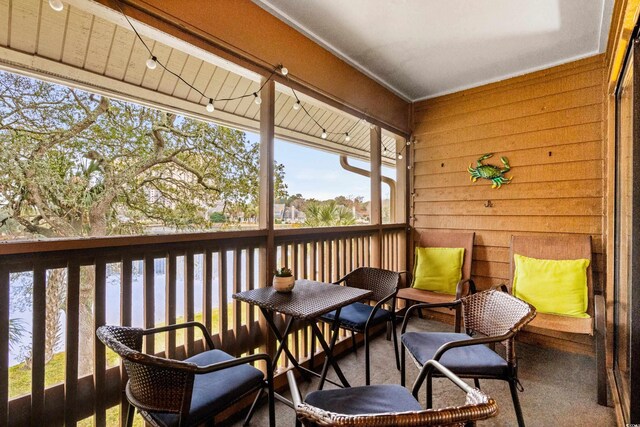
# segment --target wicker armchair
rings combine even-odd
[[[369,328],[384,322],[389,322],[393,338],[397,369],[400,369],[396,325],[395,306],[400,277],[400,273],[382,269],[366,267],[362,267],[354,270],[334,284],[342,283],[346,286],[369,290],[373,291],[372,301],[376,302],[375,307],[361,302],[353,303],[341,309],[339,319],[340,327],[351,331],[364,334],[365,360],[365,371],[366,385],[370,384]],[[320,320],[331,323],[334,321],[336,311],[321,316]],[[389,307],[388,309],[382,308],[386,303]],[[334,344],[335,340],[330,341]]]
[[[265,354],[257,354],[239,358],[235,358],[220,350],[215,350],[211,336],[203,325],[197,322],[189,322],[183,324],[147,329],[106,325],[98,328],[96,334],[101,341],[121,357],[129,377],[125,392],[130,405],[127,417],[127,426],[132,426],[135,406],[146,422],[153,426],[193,426],[212,421],[214,416],[236,401],[251,393],[258,391],[256,402],[267,388],[269,403],[270,426],[275,426],[273,383],[273,374],[270,357]],[[182,361],[168,359],[142,353],[142,341],[144,336],[188,327],[196,327],[200,329],[208,345],[209,350]],[[261,371],[248,364],[258,360],[265,360],[267,368],[267,378]],[[251,420],[247,419],[245,425]]]
[[[473,425],[475,421],[489,418],[497,414],[497,405],[495,401],[480,391],[469,386],[438,362],[431,360],[426,364],[451,380],[467,394],[466,402],[463,406],[424,410],[406,388],[391,384],[316,391],[309,394],[303,401],[297,386],[293,372],[288,370],[287,374],[297,418],[296,425],[317,426],[460,426]]]
[[[406,365],[405,360],[405,350],[407,350],[417,366],[421,370],[413,386],[412,392],[415,397],[425,379],[427,386],[427,408],[431,407],[432,397],[431,378],[440,375],[426,362],[431,359],[438,361],[462,378],[473,378],[478,388],[480,378],[505,380],[509,384],[519,426],[525,426],[517,392],[520,385],[517,375],[517,362],[515,344],[515,334],[535,317],[535,308],[529,304],[506,293],[498,290],[488,290],[465,297],[452,303],[437,304],[438,307],[453,307],[461,304],[466,333],[416,332],[405,333],[409,318],[408,315],[402,325],[401,372],[401,385],[405,384]],[[489,347],[481,344],[493,344],[502,343],[506,348],[504,358]],[[411,306],[410,310],[434,306],[428,303]],[[483,336],[472,338],[471,334],[479,334]]]

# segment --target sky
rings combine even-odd
[[[306,198],[313,198],[321,200],[331,199],[340,196],[363,196],[365,201],[370,199],[369,178],[346,171],[339,165],[339,155],[313,149],[297,144],[275,139],[275,161],[284,165],[285,175],[285,182],[288,186],[287,190],[290,195],[300,193]],[[369,163],[349,158],[349,164],[368,170],[370,170]],[[395,179],[395,169],[383,167],[382,174]],[[382,184],[382,198],[389,198],[389,186]],[[248,139],[253,142],[260,142],[257,134],[247,132]]]

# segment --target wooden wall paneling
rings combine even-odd
[[[412,177],[413,224],[417,237],[432,230],[471,230],[476,232],[472,275],[481,290],[509,280],[509,248],[511,234],[565,233],[590,234],[594,242],[594,282],[596,289],[602,289],[606,270],[604,256],[604,183],[606,179],[603,130],[605,65],[603,54],[586,59],[461,92],[419,102],[414,105],[414,134],[417,142],[413,148]],[[512,169],[506,175],[514,180],[495,190],[487,180],[471,182],[467,167],[484,154],[492,152],[496,155],[484,162],[501,166],[500,155],[508,158]],[[527,341],[561,348],[569,351],[592,352],[591,339],[567,334],[550,334],[534,331],[522,336]]]

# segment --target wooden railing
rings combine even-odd
[[[334,281],[356,267],[371,265],[372,259],[379,259],[383,267],[404,270],[404,225],[306,229],[275,230],[275,248],[267,248],[267,233],[263,231],[228,232],[169,236],[149,236],[1,244],[0,249],[0,403],[0,425],[40,425],[45,418],[50,425],[76,425],[77,421],[92,416],[94,425],[101,426],[114,422],[108,409],[121,402],[121,368],[118,361],[95,337],[95,328],[106,323],[148,327],[196,319],[202,321],[213,334],[215,345],[234,355],[253,353],[267,343],[266,329],[261,324],[258,310],[231,299],[232,293],[267,285],[274,267],[266,267],[266,250],[275,250],[276,264],[292,267],[297,277],[321,281]],[[9,336],[10,288],[21,282],[31,301],[32,336],[26,372],[30,385],[16,396],[16,384],[9,384]],[[147,339],[144,344],[145,351],[183,359],[203,350],[201,336],[171,332],[155,340]],[[292,353],[301,361],[309,358],[317,347],[311,343],[309,330],[303,329],[292,335]],[[52,353],[45,344],[57,321],[62,324],[63,348],[57,348],[53,359],[64,368],[63,376],[46,362]],[[61,316],[51,315],[52,301],[59,301],[62,294]]]

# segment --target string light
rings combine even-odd
[[[204,92],[185,80],[181,75],[168,68],[165,64],[156,57],[149,46],[141,36],[129,18],[124,12],[122,8],[119,0],[115,0],[115,4],[123,16],[138,39],[149,54],[146,65],[150,70],[154,70],[159,66],[167,72],[175,77],[184,84],[204,98],[209,100],[205,107],[206,111],[210,113],[215,111],[214,102],[223,101],[233,101],[242,99],[253,96],[255,104],[260,105],[262,100],[259,94],[268,82],[273,79],[277,71],[289,81],[289,70],[282,64],[274,67],[270,74],[263,82],[259,89],[255,92],[228,98],[209,98]],[[305,114],[313,121],[318,128],[322,129],[321,139],[327,139],[330,135],[335,136],[344,135],[344,141],[349,142],[352,138],[351,134],[360,123],[367,124],[366,118],[355,121],[351,127],[345,132],[328,132],[313,116],[301,102],[295,90],[291,88],[296,102],[291,106],[296,111],[302,109]],[[49,0],[49,4],[54,10],[59,11],[63,9],[63,4],[61,0]],[[383,151],[387,153],[386,146]]]
[[[57,12],[59,12],[63,10],[64,6],[63,2],[60,0],[49,0],[49,4],[52,9]]]
[[[402,158],[403,160],[403,155],[400,153],[398,153],[397,158],[401,160]]]
[[[206,110],[210,113],[214,112],[215,108],[214,106],[213,99],[212,100],[210,97],[209,102],[206,107]]]
[[[151,70],[152,70],[156,69],[157,65],[157,58],[154,56],[150,57],[152,58],[147,59],[146,64],[147,68]]]

